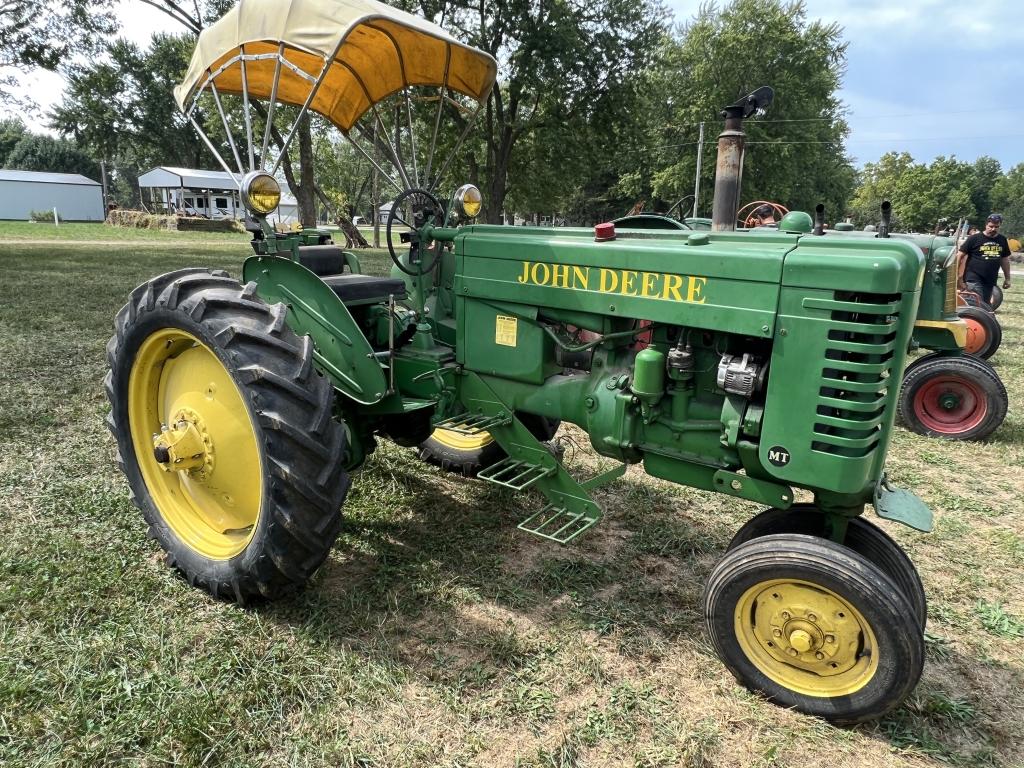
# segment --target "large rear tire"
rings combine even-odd
[[[987,359],[993,356],[1001,345],[1002,335],[1001,325],[992,312],[980,307],[966,306],[957,309],[957,313],[968,325],[967,345],[964,349],[967,353],[983,359]]]
[[[107,346],[109,370],[104,384],[112,407],[107,422],[117,442],[119,464],[128,479],[134,501],[149,524],[149,533],[166,551],[168,564],[180,570],[190,582],[218,597],[244,602],[257,597],[271,598],[304,584],[326,557],[340,529],[340,510],[350,482],[343,466],[347,440],[343,426],[332,419],[333,387],[313,366],[313,348],[308,337],[300,338],[285,325],[286,307],[268,305],[257,296],[254,282],[244,287],[224,273],[192,268],[160,276],[138,287],[115,319],[115,334]]]
[[[870,561],[891,579],[898,586],[912,608],[921,628],[925,627],[927,619],[927,600],[922,582],[915,566],[901,547],[881,529],[862,517],[849,519],[843,545]],[[747,542],[767,535],[800,534],[825,538],[826,516],[812,504],[799,502],[786,509],[770,508],[750,519],[737,531],[726,550],[730,551]]]
[[[996,371],[984,360],[967,355],[957,356],[935,354],[922,357],[905,370],[898,403],[898,417],[902,424],[915,433],[955,440],[981,441],[990,436],[1005,420],[1008,409],[1008,394]]]
[[[720,658],[743,685],[778,704],[838,723],[851,724],[877,718],[902,702],[918,682],[924,663],[923,633],[905,596],[893,581],[867,559],[834,542],[804,535],[771,535],[750,540],[727,553],[711,571],[704,593],[704,616],[709,635]]]

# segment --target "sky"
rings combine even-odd
[[[974,0],[970,4],[949,0],[806,0],[807,17],[839,22],[848,45],[846,74],[840,96],[847,107],[847,119],[851,129],[846,150],[858,167],[877,160],[885,151],[908,151],[918,162],[928,162],[942,154],[970,162],[982,155],[994,156],[1006,170],[1024,161],[1024,46],[1020,42],[1020,30],[1024,29],[1024,3],[1020,0]],[[145,45],[154,31],[180,31],[174,21],[138,0],[122,0],[117,10],[123,36]],[[59,75],[39,72],[26,78],[26,89],[44,109],[59,101],[64,83]],[[663,0],[679,24],[694,17],[703,0]],[[34,129],[41,129],[46,118],[29,121]]]
[[[919,162],[929,162],[940,154],[971,162],[984,154],[998,159],[1005,170],[1024,162],[1024,51],[1019,35],[1024,26],[1024,3],[1020,0],[974,0],[969,3],[946,0],[804,0],[808,18],[838,23],[848,44],[846,73],[840,97],[848,109],[847,118],[851,131],[845,146],[856,166],[875,161],[887,151],[907,151]],[[702,0],[665,0],[679,24],[696,15]]]

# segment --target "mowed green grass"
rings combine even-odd
[[[699,615],[702,583],[733,531],[757,509],[751,505],[653,480],[636,468],[599,495],[609,517],[578,544],[565,548],[530,538],[514,526],[540,500],[442,474],[409,451],[385,443],[354,478],[341,538],[310,586],[286,602],[245,609],[212,600],[165,567],[114,464],[101,382],[111,319],[133,286],[153,275],[185,266],[212,266],[240,274],[245,245],[134,247],[0,245],[0,764],[7,766],[153,765],[306,766],[834,766],[1020,766],[1024,753],[1024,422],[1018,405],[1024,395],[1024,304],[1012,291],[999,314],[1007,334],[995,361],[1010,391],[1011,413],[1003,429],[986,445],[954,445],[898,431],[888,462],[891,477],[929,500],[938,518],[931,536],[884,523],[917,561],[930,599],[927,669],[915,695],[882,722],[846,730],[772,706],[739,687],[713,655]],[[574,441],[565,458],[585,471],[604,465],[578,430],[562,431]],[[368,271],[386,272],[386,256],[361,254]]]
[[[40,222],[0,221],[0,241],[27,241],[46,240],[88,243],[117,241],[119,242],[150,245],[164,243],[168,245],[205,243],[222,244],[236,243],[244,247],[251,236],[245,233],[231,232],[213,232],[177,231],[115,227],[100,223],[69,222],[58,224]]]

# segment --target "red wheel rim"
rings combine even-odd
[[[913,404],[914,414],[921,424],[933,432],[944,434],[957,434],[973,429],[983,421],[988,411],[988,404],[982,389],[975,383],[961,376],[953,374],[943,374],[924,383],[916,392]]]
[[[965,351],[970,354],[976,354],[986,346],[987,342],[987,335],[985,327],[975,319],[968,317],[960,317],[967,323],[967,338]]]

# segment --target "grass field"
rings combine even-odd
[[[487,484],[453,478],[417,461],[411,451],[385,443],[353,481],[341,538],[312,584],[289,602],[245,609],[211,600],[165,567],[114,465],[101,382],[112,317],[134,285],[158,273],[189,265],[221,267],[238,276],[246,245],[180,243],[163,246],[0,245],[0,764],[6,766],[155,765],[216,766],[558,766],[1021,766],[1024,761],[1024,423],[1018,404],[1024,396],[1024,303],[1011,291],[1000,315],[1006,334],[995,362],[1011,395],[1009,420],[988,444],[956,445],[898,432],[890,456],[889,475],[933,504],[938,524],[930,536],[883,524],[909,551],[921,570],[930,601],[926,673],[914,696],[882,722],[846,730],[772,706],[740,688],[717,661],[703,633],[699,602],[703,581],[734,530],[756,510],[752,505],[663,483],[634,469],[600,495],[609,517],[578,545],[563,549],[515,531],[525,501]],[[583,465],[598,461],[582,446],[565,457]],[[371,271],[384,272],[385,256],[362,255]]]
[[[0,242],[11,241],[31,242],[44,241],[62,241],[88,243],[109,242],[151,246],[200,243],[217,245],[234,243],[246,245],[251,236],[245,233],[178,231],[139,229],[108,226],[101,223],[63,223],[57,226],[51,223],[12,221],[0,221]],[[360,226],[359,230],[369,244],[373,242],[373,227]],[[382,228],[380,236],[382,243],[386,236]],[[400,241],[396,233],[393,238],[396,244]]]

